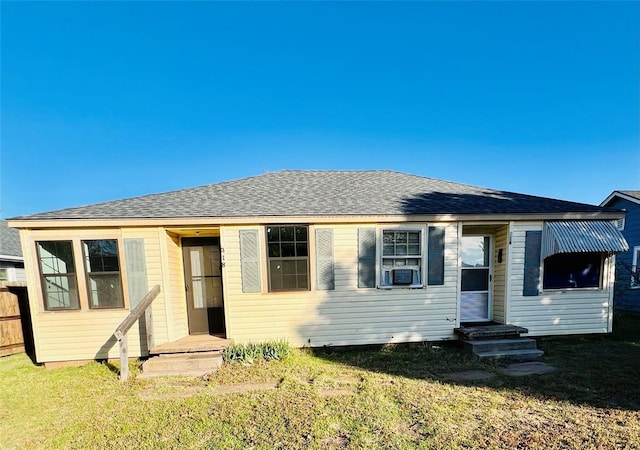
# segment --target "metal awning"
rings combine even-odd
[[[626,251],[630,248],[624,237],[611,221],[551,221],[545,222],[542,235],[542,258],[561,253],[599,252],[612,254]]]

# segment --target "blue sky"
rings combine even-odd
[[[6,2],[1,2],[1,144],[0,217],[8,217],[212,183],[283,169],[390,169],[481,186],[599,204],[613,189],[640,189],[640,2],[409,2],[287,3],[143,2]]]

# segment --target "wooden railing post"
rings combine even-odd
[[[149,308],[151,304],[160,292],[160,286],[156,285],[146,294],[140,302],[121,323],[115,330],[114,335],[117,340],[119,345],[120,361],[120,381],[127,381],[129,373],[128,360],[128,339],[127,334],[129,330],[133,325]],[[147,340],[149,343],[149,335],[151,334],[150,313],[146,315],[149,317],[149,321],[146,325],[147,335]]]

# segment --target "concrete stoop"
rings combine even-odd
[[[142,364],[142,371],[138,378],[149,378],[153,377],[178,375],[198,377],[215,371],[222,366],[223,361],[221,352],[197,352],[193,353],[184,353],[162,354],[153,357],[149,359]]]
[[[538,349],[535,339],[520,337],[520,333],[525,333],[529,331],[525,328],[508,325],[497,325],[499,326],[471,327],[462,327],[456,330],[466,350],[474,354],[481,359],[490,359],[522,362],[539,360],[544,354],[544,351]]]

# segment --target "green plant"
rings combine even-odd
[[[275,340],[258,343],[251,342],[244,344],[233,343],[226,348],[223,353],[223,358],[225,362],[234,362],[246,364],[252,364],[260,359],[267,361],[284,359],[289,356],[291,352],[291,348],[286,340]]]

